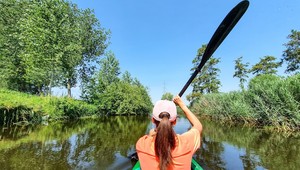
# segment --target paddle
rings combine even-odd
[[[186,90],[190,84],[201,70],[204,65],[208,60],[223,41],[236,24],[246,11],[249,5],[249,1],[247,0],[243,0],[238,4],[228,13],[219,26],[213,35],[208,44],[202,57],[202,59],[200,63],[194,72],[189,79],[180,92],[179,94],[180,98]]]

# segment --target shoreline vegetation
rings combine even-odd
[[[260,75],[250,80],[248,89],[240,91],[234,91],[226,93],[221,93],[205,94],[196,102],[190,107],[198,116],[226,123],[249,125],[262,128],[268,130],[272,129],[278,131],[290,131],[295,132],[300,130],[300,74],[285,78],[273,75]],[[33,123],[39,123],[43,121],[79,119],[80,118],[105,116],[106,112],[101,111],[101,108],[94,104],[90,104],[84,101],[65,97],[49,97],[37,96],[9,90],[0,89],[0,123],[7,126],[11,124],[23,125]],[[137,112],[128,114],[110,114],[113,115],[144,115],[149,112]]]
[[[0,89],[0,125],[4,126],[19,125],[38,124],[44,121],[69,120],[77,119],[82,118],[89,118],[103,116],[107,116],[107,112],[104,112],[98,107],[94,104],[90,104],[82,100],[78,100],[71,98],[66,97],[44,96],[38,96],[20,92],[4,89]],[[117,113],[108,114],[111,115],[137,115],[133,112],[125,113]],[[145,115],[143,112],[141,115]]]
[[[193,104],[192,109],[194,112],[211,119],[223,122],[248,125],[259,127],[266,129],[273,129],[277,131],[300,131],[300,73],[286,78],[273,75],[260,75],[250,80],[247,90],[235,91],[227,93],[214,93],[201,96],[199,100]]]

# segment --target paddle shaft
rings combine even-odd
[[[238,4],[228,13],[219,26],[213,35],[208,44],[202,57],[202,59],[200,63],[185,85],[184,86],[178,95],[181,97],[191,83],[211,56],[223,41],[236,24],[246,11],[249,5],[249,1],[247,0],[243,0]]]

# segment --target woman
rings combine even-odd
[[[156,128],[151,130],[149,134],[144,136],[140,138],[136,144],[136,148],[140,162],[142,170],[156,170],[154,169],[167,170],[183,169],[186,170],[191,169],[191,164],[192,156],[200,146],[200,138],[202,131],[202,124],[198,119],[187,107],[179,96],[176,96],[173,101],[163,100],[157,101],[153,109],[152,117],[152,121],[156,126]],[[173,127],[176,123],[177,115],[176,105],[178,105],[183,111],[187,118],[191,122],[192,128],[186,132],[180,135],[174,132]]]

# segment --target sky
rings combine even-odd
[[[211,37],[221,22],[227,14],[241,0],[188,0],[190,1],[174,0],[72,0],[79,8],[84,9],[88,8],[93,9],[103,28],[111,31],[111,35],[110,44],[107,50],[111,50],[119,61],[122,74],[127,71],[149,89],[149,94],[153,103],[161,98],[165,92],[171,92],[174,96],[178,94],[192,74],[190,70],[193,66],[192,61],[195,57],[199,48],[204,44],[208,43]],[[220,63],[216,66],[220,69],[219,78],[222,84],[219,91],[224,92],[239,90],[239,79],[233,78],[234,70],[234,60],[242,56],[244,63],[249,62],[250,66],[259,62],[262,57],[269,55],[273,56],[280,60],[285,49],[284,44],[288,42],[287,36],[290,34],[292,29],[296,30],[300,30],[300,0],[277,0],[273,1],[265,0],[250,0],[250,4],[248,9],[244,15],[229,34],[213,55],[216,58],[220,58]],[[182,99],[186,100],[185,96],[191,92],[192,88],[191,85],[184,94]],[[80,93],[78,89],[73,89],[73,95],[78,97]],[[284,74],[284,66],[278,70],[278,74]]]

